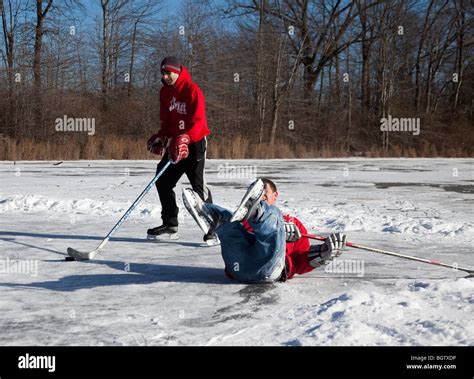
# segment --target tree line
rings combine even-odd
[[[474,32],[474,4],[467,0],[273,0],[205,1],[185,0],[178,2],[154,0],[0,0],[2,35],[0,39],[0,128],[1,159],[151,158],[144,148],[145,140],[159,128],[160,61],[167,55],[178,56],[205,94],[209,126],[212,132],[209,155],[215,158],[354,156],[473,156]],[[56,120],[66,118],[94,121],[95,133],[58,129]],[[397,120],[402,127],[382,130],[381,126],[387,120]],[[403,129],[412,119],[420,126],[418,134]]]

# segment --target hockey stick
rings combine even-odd
[[[474,276],[474,270],[458,266],[457,264],[453,265],[448,264],[440,262],[433,260],[429,260],[407,255],[402,254],[374,248],[364,246],[355,244],[350,242],[346,242],[346,246],[353,248],[365,250],[378,253],[397,257],[429,264],[441,266],[449,268],[456,270],[460,270],[465,272],[469,274],[469,276]],[[302,234],[302,237],[324,241],[326,240],[326,237],[310,235],[311,234]]]
[[[81,252],[70,247],[67,248],[67,253],[76,260],[88,260],[93,259],[98,252],[104,247],[110,238],[114,233],[128,217],[142,199],[149,191],[156,182],[170,165],[173,162],[168,161],[164,167],[159,171],[142,192],[129,208],[115,225],[105,238],[102,241],[96,249],[89,252]]]

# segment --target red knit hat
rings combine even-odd
[[[169,57],[164,58],[162,62],[161,63],[161,74],[165,71],[173,72],[177,74],[180,74],[181,70],[181,65],[179,62],[178,58],[177,58],[173,56],[169,56]]]

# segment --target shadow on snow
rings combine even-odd
[[[34,282],[27,284],[22,284],[0,283],[0,286],[6,287],[23,288],[38,288],[56,291],[74,291],[82,289],[89,289],[99,287],[129,285],[143,285],[161,282],[194,283],[209,284],[234,284],[230,280],[226,278],[222,269],[206,267],[184,266],[143,263],[127,263],[118,261],[114,261],[96,260],[98,261],[84,261],[80,264],[101,265],[106,265],[123,273],[117,274],[75,275],[66,276],[57,280],[52,280],[40,282]],[[75,262],[64,262],[69,265],[77,263]]]
[[[66,276],[57,280],[54,280],[24,284],[0,283],[0,286],[20,288],[40,288],[58,291],[73,291],[90,288],[119,285],[148,284],[159,282],[197,283],[208,284],[232,284],[233,282],[226,278],[223,268],[184,266],[148,263],[139,263],[103,260],[82,261],[80,264],[105,265],[122,272],[118,274],[76,275]],[[0,231],[0,236],[18,236],[42,238],[86,240],[102,240],[103,237],[80,235],[74,235],[4,231]],[[0,238],[1,240],[32,248],[55,253],[66,256],[66,252],[58,251],[17,241],[13,238]],[[137,242],[153,244],[155,243],[146,239],[130,238],[111,238],[110,241],[123,242]],[[199,247],[203,244],[197,243],[173,241],[172,243],[192,247]],[[67,265],[73,265],[79,263],[57,260]]]
[[[19,236],[23,237],[44,238],[58,239],[81,240],[90,240],[103,241],[104,236],[77,235],[65,234],[39,233],[8,231],[0,231],[0,236],[12,236],[14,237]],[[108,241],[115,242],[134,242],[132,243],[162,244],[171,243],[175,245],[179,245],[187,247],[200,247],[204,245],[202,243],[175,241],[163,241],[157,242],[143,238],[119,237],[111,237]],[[29,247],[56,253],[63,255],[68,255],[65,251],[63,252],[44,248],[37,246],[31,245],[16,241],[14,238],[0,238],[3,241],[15,243]]]

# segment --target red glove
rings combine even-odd
[[[170,159],[175,163],[177,163],[183,159],[187,158],[189,154],[188,146],[191,141],[189,136],[186,134],[182,134],[177,137],[172,139],[168,150]]]
[[[158,134],[154,134],[154,135],[150,137],[147,143],[147,150],[152,153],[158,155],[162,155],[166,144],[166,139],[165,139]]]

